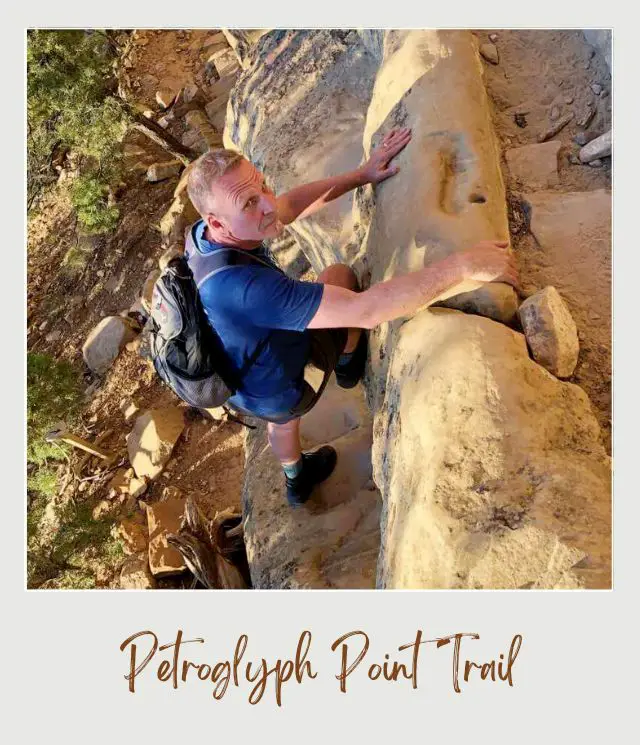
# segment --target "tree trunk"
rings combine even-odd
[[[142,132],[153,141],[168,152],[175,158],[179,160],[186,166],[197,158],[198,154],[183,145],[153,121],[148,119],[138,112],[127,102],[123,102],[126,109],[133,121],[132,127]]]

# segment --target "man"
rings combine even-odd
[[[506,242],[484,241],[465,253],[457,253],[419,271],[391,279],[358,293],[356,274],[344,264],[335,264],[320,273],[315,283],[291,280],[274,264],[261,242],[278,235],[286,224],[313,213],[351,189],[368,183],[376,184],[396,174],[399,169],[389,163],[411,141],[410,129],[392,129],[367,161],[356,171],[300,186],[276,198],[259,171],[239,154],[228,150],[208,151],[193,164],[188,183],[188,194],[202,218],[191,228],[186,254],[192,264],[199,257],[224,248],[231,255],[241,254],[241,259],[198,279],[199,292],[207,317],[220,338],[239,383],[229,403],[234,409],[266,420],[270,446],[283,467],[289,503],[294,507],[307,501],[314,486],[329,477],[337,460],[335,449],[327,445],[312,453],[301,453],[299,433],[300,417],[316,404],[331,371],[335,370],[338,385],[353,387],[363,375],[367,350],[365,330],[414,312],[466,280],[488,282],[498,279],[516,285],[516,272]],[[309,360],[326,372],[322,387],[315,393],[304,380],[304,368]]]

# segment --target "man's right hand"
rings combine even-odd
[[[519,292],[519,283],[517,270],[513,254],[508,249],[509,243],[505,241],[481,241],[471,249],[456,255],[460,262],[463,274],[466,279],[484,282],[500,281],[509,284]]]

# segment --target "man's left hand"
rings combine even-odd
[[[396,174],[400,170],[398,166],[389,166],[390,161],[408,144],[412,136],[411,128],[394,128],[386,134],[380,146],[372,151],[370,158],[363,165],[360,170],[366,183],[376,184]]]

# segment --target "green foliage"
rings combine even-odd
[[[117,221],[117,210],[106,203],[106,187],[117,179],[121,163],[120,143],[126,127],[127,117],[121,101],[112,94],[113,87],[112,62],[114,58],[113,46],[106,33],[99,31],[65,30],[30,30],[27,38],[28,206],[36,205],[42,190],[57,179],[50,163],[54,150],[70,148],[81,158],[81,171],[86,178],[74,198],[80,222],[90,231],[103,232],[112,229]]]
[[[48,355],[28,353],[27,358],[27,461],[37,466],[46,465],[49,460],[58,460],[64,456],[64,450],[57,444],[44,442],[44,435],[58,422],[63,419],[70,423],[79,410],[82,399],[81,383],[78,373],[68,362],[58,362]]]
[[[83,176],[78,177],[74,182],[71,191],[72,202],[76,210],[78,219],[89,234],[98,234],[111,232],[117,224],[119,217],[119,209],[114,205],[109,205],[108,198],[108,188],[104,182],[95,176]]]
[[[111,532],[116,519],[110,515],[94,520],[91,505],[86,502],[69,501],[59,508],[57,515],[60,527],[48,541],[42,542],[37,531],[47,502],[43,495],[39,495],[30,508],[27,521],[27,581],[29,587],[37,587],[46,582],[48,586],[59,588],[82,589],[95,587],[96,582],[94,569],[96,565],[114,570],[121,564],[124,554],[122,542],[112,536]]]

